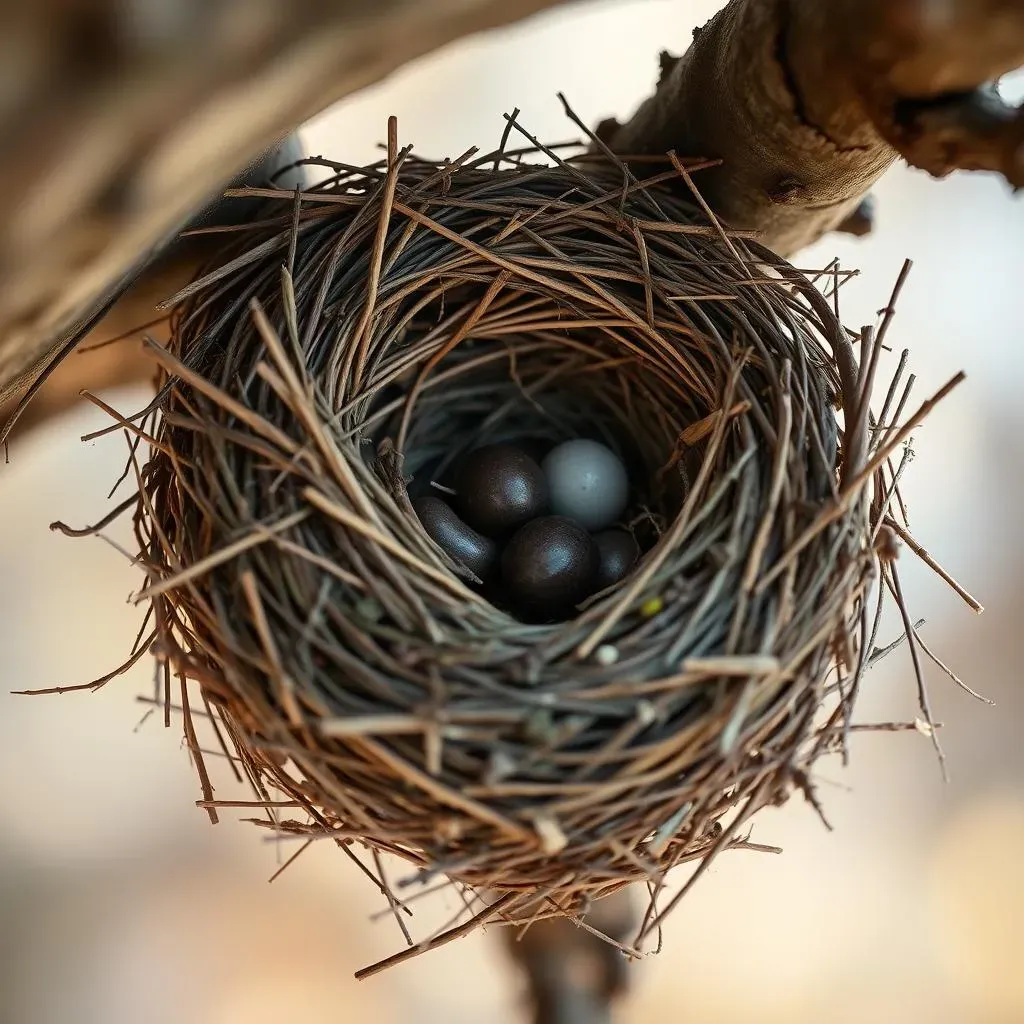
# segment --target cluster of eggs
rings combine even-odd
[[[540,463],[514,444],[493,444],[472,451],[456,466],[452,495],[420,497],[412,504],[426,532],[452,559],[466,567],[518,615],[531,621],[551,621],[570,617],[581,601],[623,579],[638,559],[641,552],[631,532],[612,526],[625,511],[629,498],[628,475],[622,462],[606,445],[583,439],[558,444]]]

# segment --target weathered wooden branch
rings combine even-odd
[[[699,187],[718,215],[736,227],[761,231],[767,244],[784,255],[794,253],[832,229],[865,233],[872,213],[863,201],[872,185],[899,156],[939,177],[959,168],[1000,171],[1014,186],[1024,186],[1024,116],[1001,102],[987,83],[1024,63],[1024,4],[1014,0],[735,0],[695,34],[691,48],[680,58],[662,54],[659,87],[628,122],[605,121],[598,132],[607,144],[621,153],[662,153],[673,149],[681,155],[721,158],[721,167],[701,173]]]
[[[78,402],[84,388],[95,394],[118,386],[135,384],[155,377],[155,367],[143,343],[144,335],[163,340],[169,328],[168,316],[159,305],[192,279],[199,268],[215,259],[219,240],[216,235],[184,234],[151,261],[112,306],[62,358],[50,360],[27,393],[0,402],[0,441],[6,443],[33,427],[60,415]],[[293,133],[230,183],[233,187],[246,185],[291,187],[304,184],[306,174],[297,163],[307,155],[298,136]],[[201,228],[210,221],[222,225],[247,223],[261,204],[258,199],[220,197],[193,217],[187,228]],[[81,332],[71,334],[73,342]]]
[[[338,99],[459,36],[521,18],[561,0],[235,0],[36,0],[32,3],[5,5],[0,12],[0,136],[4,139],[0,175],[0,403],[25,386],[47,358],[107,303],[206,199],[287,132]]]

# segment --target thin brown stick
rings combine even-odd
[[[516,893],[507,893],[462,924],[411,948],[400,952],[357,971],[354,976],[358,980],[366,980],[385,970],[406,962],[426,952],[433,950],[470,934],[479,927],[497,918],[520,898]]]

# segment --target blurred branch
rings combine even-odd
[[[216,257],[219,235],[183,235],[151,261],[138,277],[128,279],[122,289],[112,289],[113,304],[63,357],[50,362],[27,394],[0,401],[0,441],[7,442],[67,411],[80,400],[83,389],[95,394],[115,387],[142,384],[154,378],[156,367],[141,343],[145,334],[161,341],[167,339],[170,319],[156,307],[192,279],[201,267]],[[291,135],[229,183],[233,186],[297,185],[303,182],[303,172],[294,165],[306,155],[298,136]],[[189,228],[211,223],[226,225],[245,223],[259,207],[260,199],[216,198],[188,223]]]
[[[51,355],[78,333],[209,197],[280,137],[336,100],[457,37],[522,18],[560,0],[165,0],[37,0],[0,8],[0,136],[4,141],[0,176],[0,402],[23,389]]]
[[[68,356],[57,364],[38,392],[20,413],[6,441],[16,441],[34,428],[50,422],[79,403],[83,389],[98,394],[114,388],[144,384],[155,377],[156,365],[147,355],[142,344],[143,333],[148,334],[162,342],[167,340],[168,326],[166,315],[157,323],[152,322],[161,316],[156,305],[193,277],[200,261],[182,252],[177,258],[163,259],[137,282]],[[18,398],[0,402],[0,431],[4,430],[18,405]]]
[[[527,979],[533,1024],[611,1024],[613,1003],[626,992],[628,983],[628,964],[623,953],[613,945],[567,918],[551,918],[534,922],[521,929],[503,928],[510,956],[523,970]],[[632,888],[627,888],[594,904],[584,920],[597,932],[624,943],[638,925]]]

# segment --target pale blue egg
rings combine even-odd
[[[609,448],[595,441],[582,439],[566,442],[553,449],[544,460],[543,469],[549,485],[551,512],[574,520],[588,530],[600,530],[614,523],[624,512],[628,502],[628,477],[623,463]]]

